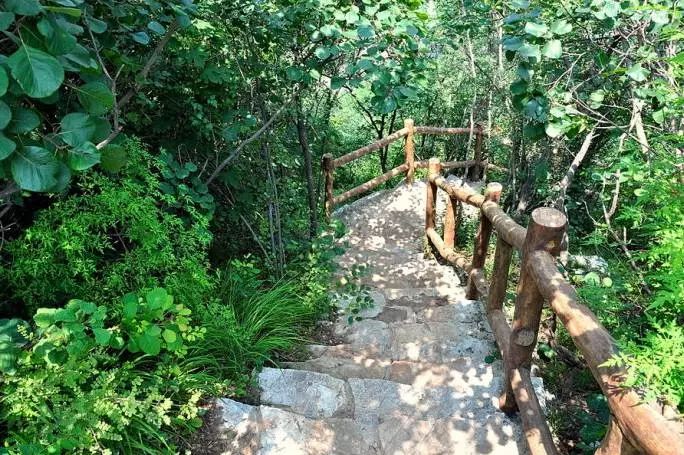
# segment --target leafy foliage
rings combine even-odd
[[[148,291],[142,300],[130,294],[114,305],[106,306],[80,300],[71,300],[61,309],[40,308],[34,316],[35,329],[20,325],[18,330],[28,343],[17,357],[15,370],[4,377],[1,385],[3,410],[0,417],[7,426],[9,437],[5,443],[9,453],[43,453],[44,448],[65,452],[92,451],[102,453],[122,452],[127,453],[155,453],[159,450],[171,450],[169,432],[196,427],[201,423],[198,401],[204,393],[219,393],[228,384],[201,371],[209,361],[187,353],[203,336],[204,330],[190,324],[191,311],[180,304],[174,304],[173,299],[162,287]]]
[[[73,297],[109,302],[132,290],[163,285],[189,305],[199,301],[210,286],[210,279],[206,271],[206,248],[211,238],[206,228],[207,220],[199,214],[188,224],[183,220],[165,211],[164,206],[175,204],[175,199],[161,194],[157,178],[152,173],[158,165],[135,141],[129,141],[123,147],[130,163],[118,176],[94,172],[79,182],[81,194],[66,198],[40,213],[33,226],[6,246],[7,262],[12,267],[3,267],[0,276],[5,294],[10,301],[27,302],[30,313],[40,306],[58,306]]]

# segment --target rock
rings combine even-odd
[[[367,454],[371,455],[379,453],[379,444],[375,435],[377,431],[361,425],[349,419],[335,419],[313,420],[297,414],[279,409],[262,406],[261,411],[263,429],[260,434],[260,455],[338,455]]]
[[[350,390],[344,381],[325,374],[300,370],[283,370],[271,368],[264,368],[258,377],[258,384],[261,390],[261,403],[287,409],[305,416],[314,418],[347,416],[351,414],[353,405]]]
[[[216,405],[222,418],[218,430],[228,443],[231,450],[227,453],[245,455],[256,455],[258,451],[259,417],[259,410],[255,407],[224,398],[216,400]]]
[[[597,255],[569,255],[569,263],[573,269],[582,269],[585,271],[593,271],[604,275],[608,273],[609,266],[606,260]]]

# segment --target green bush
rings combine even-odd
[[[14,365],[2,378],[0,385],[2,408],[0,417],[8,435],[4,445],[10,453],[156,453],[172,451],[172,434],[200,426],[198,401],[205,395],[222,393],[224,384],[221,379],[208,374],[215,362],[207,356],[193,357],[194,348],[204,335],[204,329],[193,325],[190,320],[192,312],[182,304],[177,304],[164,289],[155,288],[142,297],[130,293],[114,305],[106,306],[73,299],[62,309],[40,308],[34,317],[35,331],[26,325],[19,325],[12,342],[21,350]]]
[[[162,195],[155,172],[157,164],[136,141],[128,140],[124,147],[127,157],[127,166],[117,175],[93,173],[83,177],[78,186],[78,194],[64,198],[38,214],[35,223],[18,238],[5,246],[3,266],[0,270],[0,283],[4,283],[6,298],[15,303],[20,302],[26,306],[30,315],[37,307],[62,305],[70,298],[85,298],[104,303],[109,302],[132,290],[164,286],[189,305],[200,300],[211,284],[207,271],[206,249],[211,238],[205,217],[191,211],[190,223],[164,209],[175,202],[171,196]]]

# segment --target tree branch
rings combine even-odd
[[[277,110],[259,130],[239,144],[235,150],[225,159],[221,162],[210,176],[205,183],[207,185],[211,184],[218,176],[223,169],[234,160],[236,159],[246,146],[258,139],[261,135],[269,129],[273,123],[285,110],[292,102],[297,95],[298,89],[296,89],[290,99]]]

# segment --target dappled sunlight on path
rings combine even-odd
[[[241,454],[514,454],[527,452],[519,421],[498,411],[497,400],[502,388],[502,365],[480,302],[465,300],[459,274],[451,267],[443,265],[424,254],[425,182],[418,182],[410,187],[402,185],[394,189],[375,193],[339,209],[334,215],[347,225],[348,232],[343,241],[349,246],[339,261],[342,269],[364,264],[370,271],[360,280],[370,287],[374,306],[359,313],[363,319],[351,325],[342,320],[335,324],[335,335],[344,343],[332,346],[314,345],[309,347],[310,357],[307,361],[286,363],[282,369],[265,368],[257,378],[261,389],[260,406],[248,406],[228,400],[219,401],[223,414],[223,429],[232,441],[232,453]],[[443,213],[445,203],[442,199],[437,208]]]

